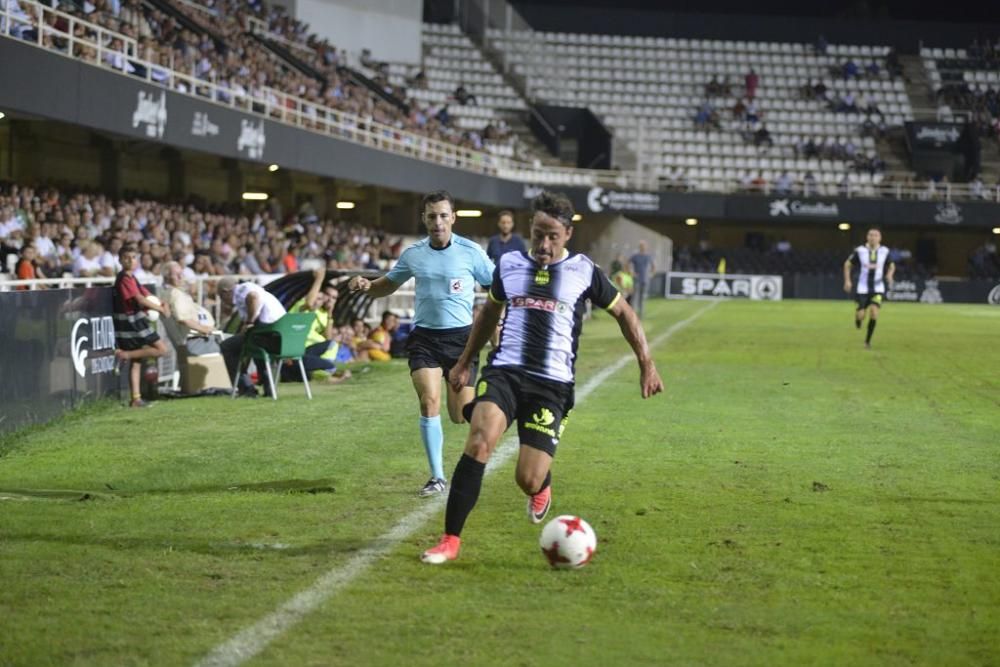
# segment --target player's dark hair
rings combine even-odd
[[[133,243],[124,243],[120,248],[118,253],[119,257],[120,257],[129,252],[139,254],[137,245]]]
[[[555,193],[547,191],[543,191],[532,200],[532,210],[535,212],[541,212],[557,220],[567,227],[571,227],[575,212],[572,204],[566,196],[560,193]]]
[[[428,205],[435,204],[444,201],[448,202],[453,212],[455,211],[455,203],[453,198],[450,193],[444,190],[439,190],[425,194],[422,199],[421,210],[421,217],[425,211]]]
[[[514,218],[514,214],[510,209],[505,209],[498,212],[497,219],[503,218],[505,216],[509,216],[513,222]]]

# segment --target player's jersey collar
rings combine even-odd
[[[556,260],[547,266],[551,266],[559,263],[563,261],[569,257],[569,251],[564,246],[561,256]],[[533,261],[537,264],[538,263],[535,259],[532,250],[526,250],[526,255]]]

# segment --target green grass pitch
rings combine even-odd
[[[460,560],[440,567],[423,566],[417,557],[441,532],[439,511],[249,660],[249,665],[988,665],[1000,661],[1000,308],[887,304],[869,352],[847,302],[720,303],[654,350],[666,393],[642,402],[634,362],[609,378],[575,409],[553,469],[554,513],[580,514],[594,526],[600,542],[593,563],[580,571],[551,571],[541,555],[509,462],[486,479],[479,505],[468,522]],[[413,392],[403,362],[391,362],[339,386],[318,387],[311,403],[296,384],[285,387],[280,401],[166,400],[143,412],[101,405],[0,441],[0,665],[190,665],[382,539],[387,530],[427,502],[415,496],[427,476]],[[612,319],[602,314],[585,324],[578,370],[580,384],[630,351]],[[650,339],[703,308],[706,303],[654,301],[645,323]],[[466,426],[445,426],[447,471],[459,456]]]

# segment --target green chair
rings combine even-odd
[[[314,324],[315,313],[287,313],[278,320],[270,324],[257,325],[247,330],[241,352],[239,367],[241,373],[251,359],[263,360],[264,371],[266,375],[271,397],[277,401],[275,375],[280,382],[280,363],[285,360],[297,360],[308,399],[312,399],[311,389],[302,359],[305,352],[307,335]],[[237,388],[234,383],[233,398],[237,393]]]

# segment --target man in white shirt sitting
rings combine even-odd
[[[172,261],[166,264],[162,270],[163,279],[165,286],[164,300],[170,307],[172,318],[177,324],[176,328],[177,340],[171,335],[171,341],[176,347],[182,344],[190,355],[196,356],[221,352],[216,338],[212,335],[216,330],[214,318],[206,309],[197,305],[185,287],[182,268],[179,263]]]
[[[223,341],[220,347],[231,379],[238,384],[238,396],[257,397],[256,389],[245,372],[236,377],[239,370],[239,359],[247,329],[257,324],[271,324],[284,316],[287,311],[276,297],[255,283],[246,282],[237,284],[236,278],[227,276],[219,281],[218,288],[219,298],[226,302],[231,302],[241,318],[242,324],[239,333]],[[264,360],[254,360],[258,368],[263,368]]]

